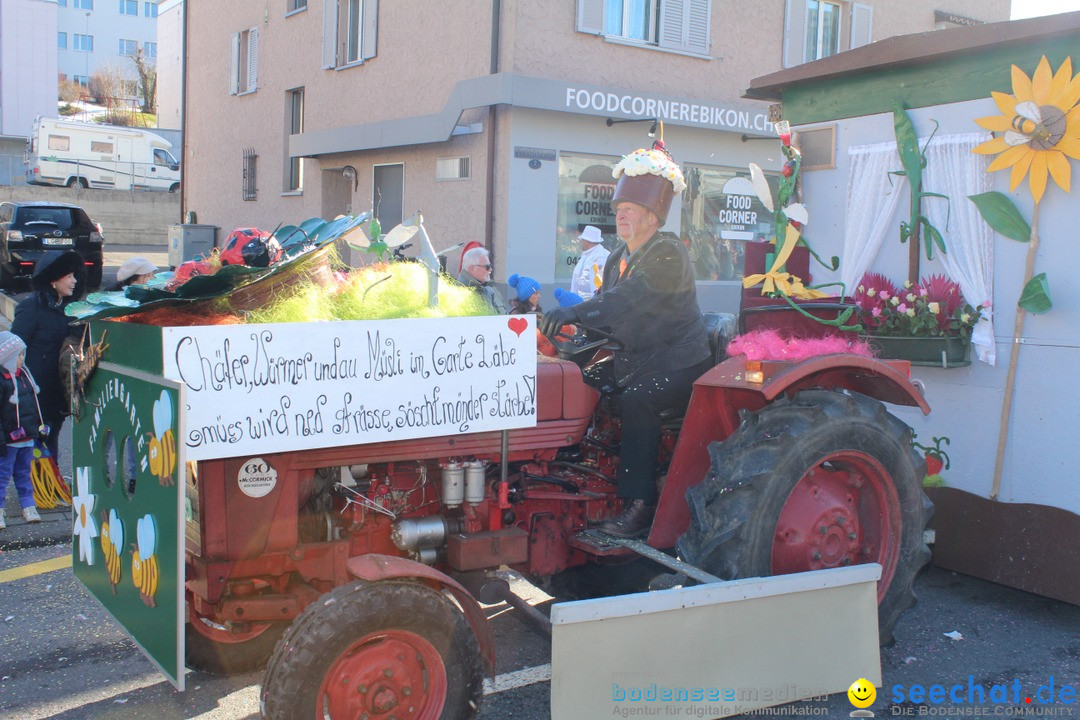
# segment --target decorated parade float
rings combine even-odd
[[[908,358],[936,412],[926,418],[901,407],[896,412],[916,433],[915,445],[926,454],[935,515],[935,564],[1073,603],[1080,603],[1080,577],[1071,571],[1080,556],[1080,495],[1074,489],[1070,467],[1080,404],[1070,377],[1079,357],[1075,329],[1080,322],[1080,305],[1071,268],[1077,261],[1075,199],[1070,195],[1072,170],[1080,156],[1080,76],[1073,65],[1080,56],[1080,13],[894,38],[754,80],[747,96],[778,102],[813,170],[802,172],[802,198],[810,214],[813,243],[821,254],[840,256],[839,266],[815,275],[842,283],[867,337],[879,356]]]
[[[764,687],[781,667],[771,648],[785,642],[784,679],[796,691],[736,701],[743,710],[844,690],[856,676],[880,683],[878,646],[913,600],[914,576],[929,558],[924,532],[932,508],[922,489],[927,465],[909,429],[885,404],[930,413],[907,360],[879,359],[855,333],[856,308],[806,285],[794,273],[810,252],[799,231],[808,218],[793,200],[797,166],[775,204],[777,239],[760,253],[761,270],[748,277],[744,315],[757,319],[729,348],[736,317],[708,313],[713,367],[697,380],[686,414],[666,413],[659,450],[660,498],[648,537],[624,539],[594,529],[624,507],[616,493],[621,431],[618,392],[600,393],[585,382],[585,372],[620,344],[600,329],[566,326],[551,340],[559,357],[538,356],[535,315],[491,315],[485,301],[444,274],[418,214],[384,236],[366,214],[264,230],[237,228],[220,250],[120,293],[97,293],[68,309],[86,327],[73,382],[74,572],[177,687],[184,687],[184,667],[226,673],[265,668],[261,697],[263,716],[472,718],[483,696],[483,675],[494,673],[494,637],[480,603],[507,602],[553,635],[552,707],[611,707],[611,690],[580,669],[582,661],[620,668],[666,644],[681,658],[666,668],[678,683]],[[682,178],[661,140],[626,156],[613,173],[633,201],[669,203]],[[601,605],[556,604],[549,620],[513,593],[499,568],[515,569],[562,600],[630,592]],[[353,270],[336,264],[332,248],[341,244],[368,249],[374,262]],[[699,640],[738,628],[725,653]],[[803,323],[823,331],[811,342],[791,330]],[[781,134],[783,151],[796,166],[800,152]],[[400,256],[412,243],[415,262]]]

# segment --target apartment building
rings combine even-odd
[[[10,184],[13,178],[22,176],[22,151],[34,119],[38,114],[56,111],[56,55],[53,44],[56,32],[56,0],[3,0],[0,4],[0,184]]]
[[[137,47],[143,47],[147,58],[155,62],[157,55],[157,43],[156,28],[158,12],[158,0],[54,0],[57,10],[57,62],[59,74],[86,87],[93,73],[105,67],[120,69],[129,78],[137,77],[130,59]]]
[[[689,187],[675,202],[664,230],[678,235],[689,245],[702,291],[720,295],[718,307],[737,296],[744,241],[770,235],[767,213],[755,198],[724,190],[729,180],[745,175],[749,161],[778,172],[782,163],[767,104],[741,98],[751,78],[895,35],[1009,18],[1010,0],[761,0],[473,0],[457,2],[350,0],[273,0],[268,3],[186,3],[185,209],[220,227],[263,226],[375,209],[385,229],[420,209],[436,248],[477,239],[493,251],[497,281],[516,271],[537,278],[547,289],[566,283],[578,250],[575,238],[585,224],[598,225],[607,238],[614,239],[611,168],[621,155],[650,144],[653,125],[687,176]]]

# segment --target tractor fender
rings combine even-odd
[[[462,609],[477,638],[488,675],[494,676],[495,664],[495,643],[493,633],[476,599],[458,582],[444,573],[429,566],[406,558],[373,553],[349,558],[346,563],[347,571],[358,579],[373,582],[397,579],[416,579],[433,583],[453,596]]]
[[[686,490],[702,481],[709,470],[709,443],[725,440],[738,429],[742,411],[757,412],[783,394],[791,396],[804,389],[850,390],[883,402],[918,407],[927,415],[931,408],[910,378],[910,364],[906,361],[888,361],[852,354],[830,354],[795,363],[762,361],[762,382],[751,382],[748,376],[746,359],[742,356],[732,357],[709,370],[695,382],[692,396],[666,477],[648,543],[657,548],[671,548],[689,526],[690,516],[685,497]]]

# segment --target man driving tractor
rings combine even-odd
[[[693,270],[686,247],[676,239],[661,237],[659,230],[666,220],[673,197],[686,186],[680,170],[659,140],[650,150],[640,149],[622,159],[612,173],[619,180],[611,203],[616,212],[616,232],[624,244],[611,253],[604,267],[602,286],[596,296],[577,305],[553,309],[543,316],[540,329],[549,336],[566,323],[579,323],[609,332],[623,346],[614,352],[614,362],[605,364],[602,376],[588,381],[600,388],[613,388],[620,398],[622,431],[621,458],[618,474],[618,496],[624,500],[624,512],[599,526],[603,532],[626,539],[643,535],[651,526],[657,502],[657,459],[663,419],[683,415],[690,400],[693,384],[711,365],[710,349],[703,320],[697,301]]]

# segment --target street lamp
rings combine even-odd
[[[84,79],[86,83],[86,91],[87,99],[89,96],[89,74],[88,70],[89,56],[89,50],[87,50],[86,46],[89,39],[89,33],[88,29],[90,16],[90,12],[88,10],[85,14],[84,37],[83,46],[84,54]]]

